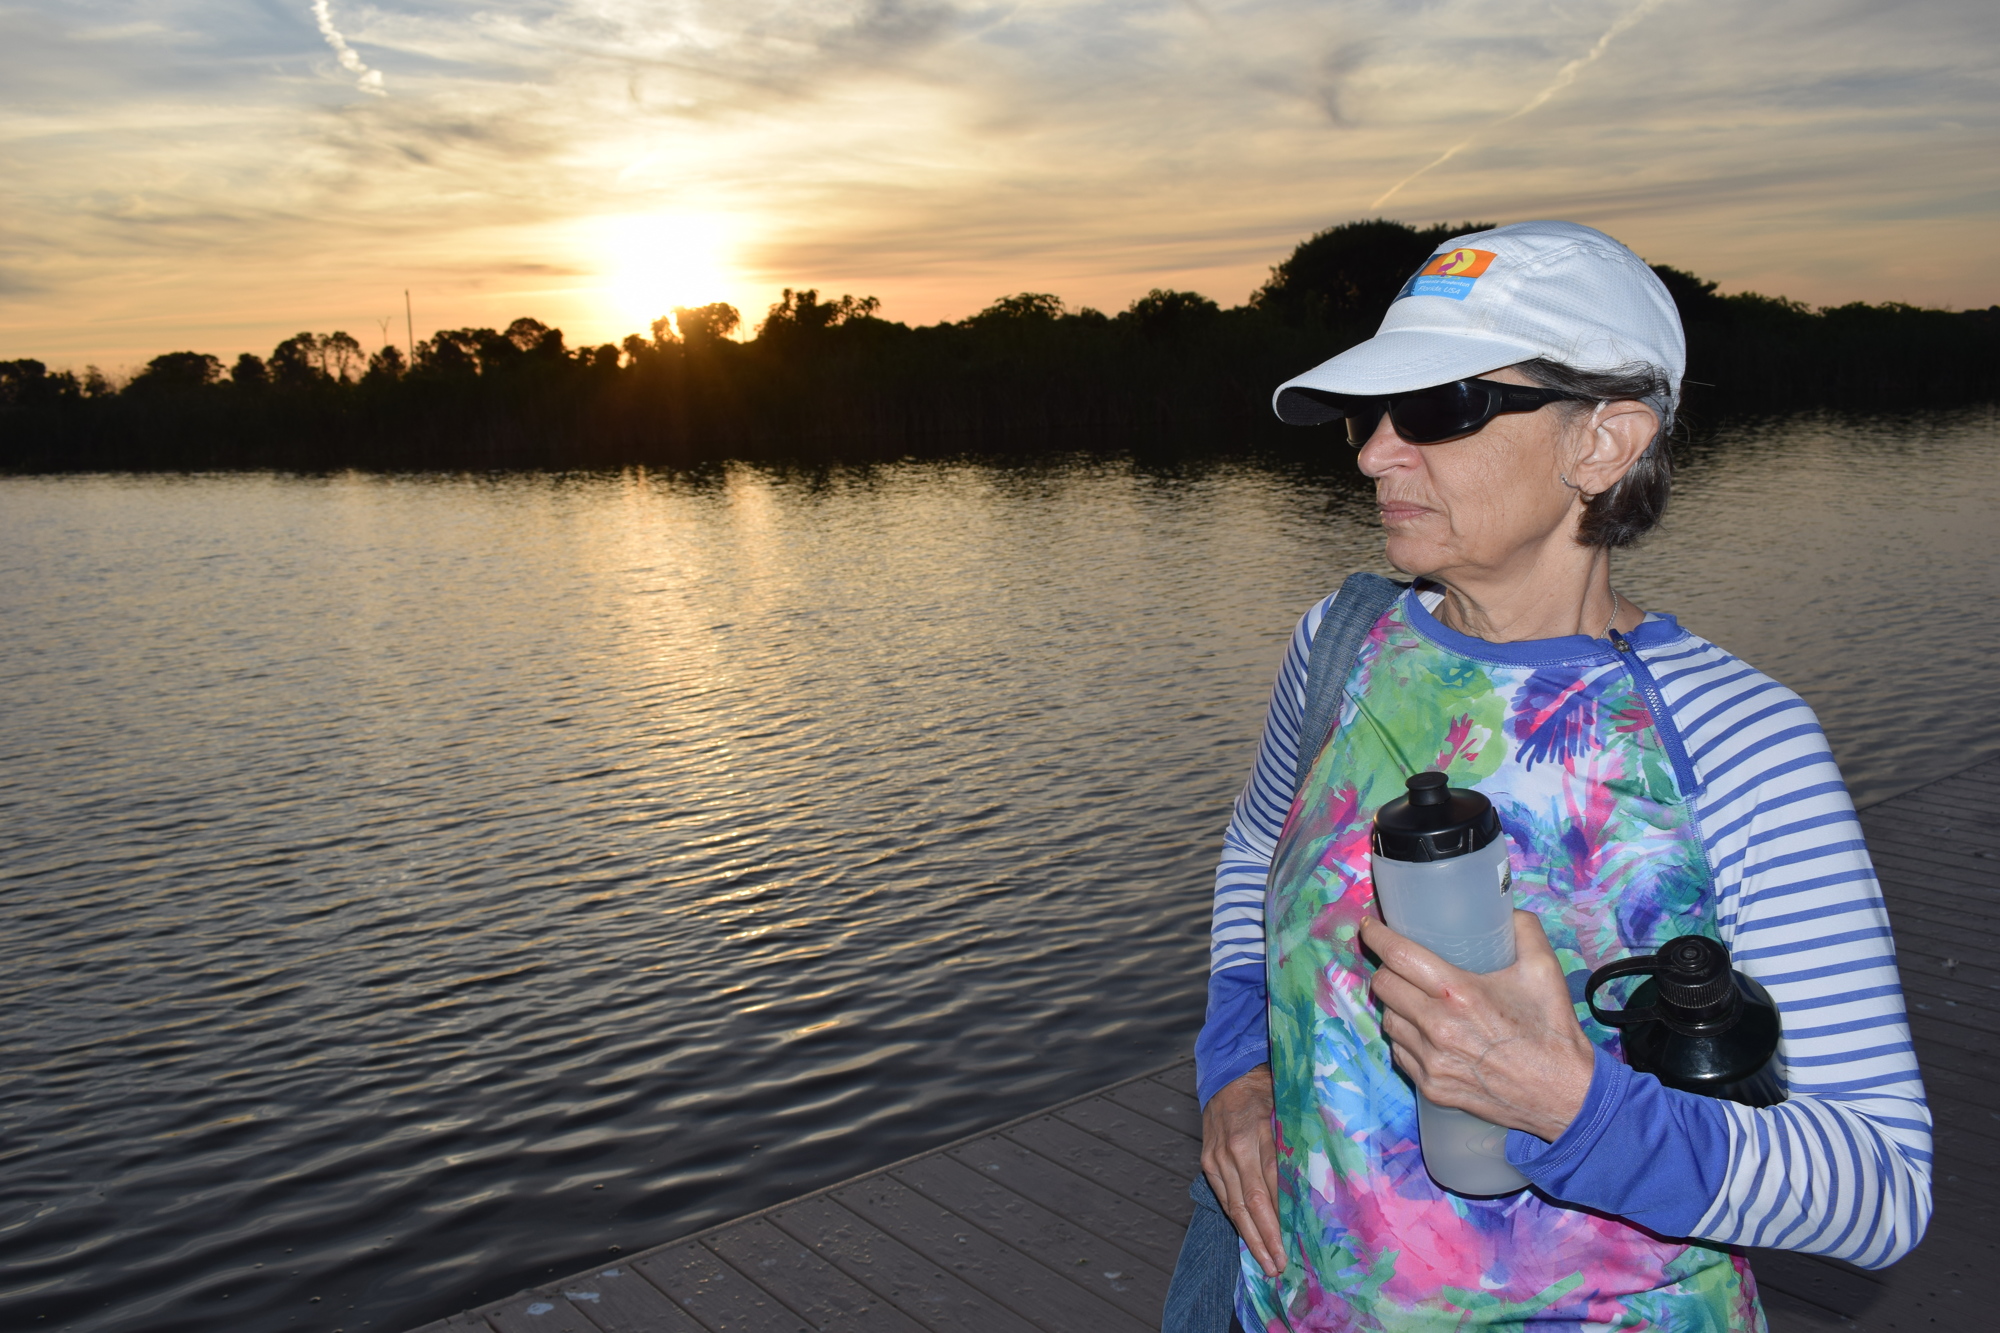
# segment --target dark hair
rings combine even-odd
[[[1587,500],[1576,539],[1584,546],[1619,547],[1632,544],[1658,524],[1670,498],[1673,464],[1670,438],[1675,422],[1671,379],[1662,369],[1639,361],[1607,371],[1582,371],[1544,358],[1517,364],[1516,368],[1538,386],[1580,394],[1598,402],[1638,400],[1653,408],[1659,417],[1659,428],[1647,448],[1615,485]],[[1558,403],[1573,418],[1591,410],[1591,402]]]

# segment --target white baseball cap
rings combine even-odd
[[[1685,338],[1674,301],[1655,273],[1632,251],[1595,228],[1559,221],[1530,221],[1458,237],[1448,242],[1403,285],[1375,336],[1279,386],[1272,402],[1277,415],[1290,424],[1313,425],[1336,419],[1339,411],[1295,388],[1359,396],[1391,395],[1476,376],[1522,361],[1544,358],[1581,371],[1609,371],[1642,363],[1664,372],[1670,384],[1668,409],[1677,402],[1686,359]]]

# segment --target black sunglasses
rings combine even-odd
[[[1422,445],[1441,443],[1475,433],[1500,414],[1534,411],[1554,401],[1595,401],[1591,396],[1556,390],[1515,385],[1473,378],[1380,397],[1351,396],[1296,386],[1291,390],[1336,410],[1344,419],[1349,443],[1359,449],[1372,437],[1386,413],[1397,435],[1408,443]]]

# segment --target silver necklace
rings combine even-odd
[[[1612,604],[1612,611],[1602,636],[1608,638],[1612,638],[1619,611],[1619,600],[1614,588],[1611,592]]]

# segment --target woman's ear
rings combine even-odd
[[[1616,400],[1596,407],[1591,414],[1576,419],[1575,459],[1566,472],[1567,480],[1588,499],[1615,487],[1637,461],[1659,432],[1659,417],[1653,408],[1637,400]]]

